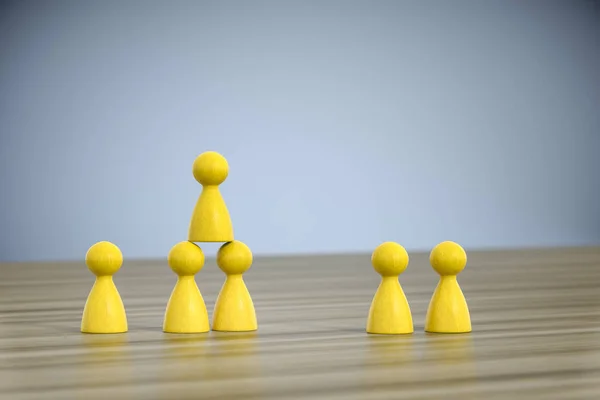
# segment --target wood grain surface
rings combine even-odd
[[[140,261],[126,260],[115,279],[128,313],[129,333],[117,335],[83,335],[79,331],[82,309],[94,278],[83,263],[0,264],[0,399],[306,399],[596,399],[600,399],[600,248],[576,248],[509,251],[469,252],[469,262],[458,278],[471,310],[473,333],[460,335],[439,335],[423,333],[426,309],[438,278],[429,265],[427,254],[412,254],[408,270],[399,278],[412,309],[416,333],[406,336],[378,336],[365,334],[366,316],[380,278],[370,265],[370,254],[257,258],[245,277],[256,307],[260,330],[251,334],[213,333],[190,335],[164,334],[161,330],[165,306],[176,279],[164,260]],[[224,277],[211,258],[196,278],[210,314]]]

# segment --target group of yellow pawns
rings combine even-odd
[[[205,152],[197,157],[193,165],[193,176],[203,187],[192,214],[187,240],[173,246],[168,255],[168,265],[179,276],[166,307],[162,331],[170,333],[202,333],[211,330],[206,307],[194,277],[204,266],[205,258],[202,250],[195,242],[224,242],[217,253],[217,265],[227,275],[214,306],[212,330],[233,332],[252,331],[257,330],[257,320],[253,302],[242,276],[251,266],[253,259],[251,250],[241,241],[235,240],[230,214],[218,187],[228,177],[229,167],[225,157],[215,152]],[[96,276],[96,280],[88,296],[82,316],[81,331],[85,333],[122,333],[128,330],[127,319],[123,303],[112,277],[121,267],[123,260],[122,254],[118,247],[112,243],[104,241],[93,245],[86,254],[86,265]]]
[[[206,307],[194,277],[204,267],[205,257],[197,242],[224,242],[217,253],[217,265],[227,275],[214,306],[212,325],[213,331],[238,332],[258,330],[257,320],[253,302],[242,276],[251,266],[253,259],[252,253],[246,244],[234,239],[232,222],[226,205],[218,187],[227,178],[229,170],[228,162],[221,154],[210,151],[198,155],[193,165],[193,176],[203,187],[193,212],[189,226],[188,239],[173,246],[168,255],[168,264],[178,277],[166,307],[163,324],[163,331],[169,333],[203,333],[212,330]],[[96,279],[85,304],[80,329],[84,333],[123,333],[128,331],[127,317],[122,300],[113,280],[113,275],[122,267],[123,257],[118,247],[111,242],[103,241],[92,245],[86,255],[86,264]],[[405,249],[396,242],[384,242],[372,254],[372,266],[383,277],[373,299],[367,321],[367,332],[381,334],[401,334],[412,333],[414,329],[410,307],[399,282],[399,276],[408,266],[409,257]],[[431,332],[455,333],[470,332],[471,326],[468,308],[455,276],[466,266],[466,253],[457,243],[443,242],[436,246],[431,253],[430,259],[433,268],[442,276],[428,308],[425,330]]]

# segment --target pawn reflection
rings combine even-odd
[[[367,398],[369,393],[376,388],[380,388],[385,387],[390,388],[401,387],[412,382],[415,378],[417,372],[414,368],[416,359],[415,346],[415,337],[412,335],[398,335],[372,336],[370,335],[364,338],[367,342],[365,348],[362,365],[359,365],[357,369],[360,373],[361,390]]]
[[[111,385],[115,385],[130,383],[133,378],[134,372],[131,348],[127,334],[118,334],[116,335],[83,335],[79,336],[82,352],[75,357],[74,361],[76,364],[75,375],[78,386],[101,387]]]

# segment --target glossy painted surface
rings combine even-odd
[[[375,249],[371,256],[371,263],[374,269],[381,277],[381,281],[371,303],[367,320],[366,331],[373,334],[405,334],[412,333],[414,329],[412,315],[408,301],[399,281],[399,275],[405,271],[409,263],[409,257],[407,252],[400,244],[393,242],[384,242]]]
[[[215,303],[213,314],[212,329],[216,331],[237,332],[254,331],[258,329],[258,322],[252,298],[243,278],[243,274],[249,270],[253,261],[253,256],[251,250],[244,242],[234,241],[221,246],[217,254],[216,262],[219,268],[225,275],[225,281]]]
[[[468,304],[459,284],[457,275],[463,271],[467,263],[467,255],[463,248],[455,242],[447,241],[440,243],[433,248],[429,258],[432,268],[441,276],[431,299],[426,316],[425,331],[433,333],[466,333],[471,332],[472,328]]]
[[[190,242],[180,242],[173,246],[169,253],[167,261],[170,267],[177,276],[177,281],[168,301],[163,322],[163,331],[170,333],[201,333],[210,331],[208,312],[203,298],[195,280],[195,275],[199,273],[204,266],[205,258],[203,251],[198,245]]]
[[[192,213],[188,230],[188,240],[192,242],[229,242],[235,239],[233,225],[226,202],[221,193],[220,186],[227,179],[229,172],[229,166],[227,160],[219,153],[212,151],[208,151],[199,155],[194,161],[192,169],[193,175],[197,182],[202,185],[201,191]]]
[[[369,254],[338,256],[257,258],[244,276],[260,322],[259,331],[242,333],[167,334],[161,331],[166,304],[177,278],[165,261],[125,261],[114,279],[127,310],[129,333],[110,335],[88,335],[79,333],[79,321],[93,278],[82,261],[78,263],[0,264],[0,400],[50,399],[215,399],[234,398],[257,399],[457,399],[594,400],[600,398],[600,248],[480,252],[469,251],[469,264],[460,275],[460,282],[469,305],[473,332],[459,335],[424,333],[425,314],[439,277],[429,264],[429,254],[410,254],[410,265],[402,275],[402,287],[411,306],[415,329],[412,335],[369,335],[364,331],[370,303],[382,277],[373,272]],[[209,259],[196,278],[210,314],[224,278],[214,259]]]
[[[114,282],[113,277],[122,266],[123,258],[121,251],[114,243],[102,241],[91,246],[86,254],[85,262],[89,269],[96,277],[86,301],[81,319],[81,332],[102,334],[109,333],[122,333],[127,332],[128,328],[126,311],[119,292]]]

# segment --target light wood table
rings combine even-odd
[[[600,248],[581,248],[516,251],[468,252],[469,262],[458,278],[471,310],[473,333],[460,335],[437,335],[423,333],[426,309],[438,278],[428,263],[427,254],[412,254],[408,269],[400,279],[413,312],[416,333],[406,336],[378,336],[365,334],[366,316],[380,278],[370,265],[370,254],[256,259],[245,279],[255,303],[260,330],[251,334],[211,333],[195,335],[174,335],[161,332],[164,309],[176,278],[164,260],[126,261],[115,279],[128,313],[129,333],[120,335],[85,335],[78,332],[82,310],[94,278],[83,263],[0,264],[0,399],[110,399],[358,399],[542,399],[547,400],[600,399]],[[196,278],[210,313],[224,277],[211,258]]]

